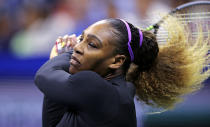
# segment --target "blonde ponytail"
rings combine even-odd
[[[204,67],[209,64],[209,58],[210,54],[208,54],[210,37],[205,40],[200,30],[196,41],[189,37],[190,33],[186,30],[186,26],[180,24],[179,22],[172,18],[169,18],[164,26],[168,33],[168,38],[167,42],[163,45],[159,45],[159,52],[157,57],[153,65],[149,70],[142,72],[138,70],[138,65],[132,64],[129,69],[126,76],[127,80],[132,82],[136,87],[136,93],[141,100],[150,105],[158,107],[167,108],[165,109],[173,108],[175,103],[182,101],[182,96],[198,90],[202,87],[202,82],[208,78],[210,74],[210,70],[203,71]]]

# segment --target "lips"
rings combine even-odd
[[[76,67],[79,67],[81,63],[80,62],[76,57],[72,55],[70,62],[70,64]]]

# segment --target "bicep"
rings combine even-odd
[[[116,92],[113,88],[111,84],[94,72],[88,71],[79,72],[74,75],[70,75],[64,71],[60,70],[57,70],[56,73],[45,76],[39,75],[36,81],[39,82],[40,86],[40,90],[47,96],[54,101],[61,104],[75,108],[86,108],[90,107],[94,105],[98,105],[102,104],[106,100],[103,100],[103,98],[108,99],[106,98],[111,98],[108,100],[112,100],[112,97],[116,96]],[[47,83],[50,85],[45,85]]]

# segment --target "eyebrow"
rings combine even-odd
[[[97,40],[102,47],[102,41],[96,36],[92,34],[88,34],[87,37],[89,38],[93,38]]]
[[[88,34],[87,37],[90,38],[94,38],[95,39],[99,42],[100,46],[102,46],[102,42],[97,36],[92,34]],[[85,31],[83,31],[82,34],[83,37],[85,35]]]

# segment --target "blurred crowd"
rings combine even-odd
[[[108,18],[122,18],[140,28],[144,28],[149,25],[154,23],[160,19],[162,15],[166,14],[172,9],[184,3],[192,1],[193,0],[0,0],[0,85],[1,89],[0,94],[1,94],[0,99],[2,103],[0,106],[0,126],[14,127],[14,125],[24,127],[28,126],[33,127],[41,126],[41,117],[40,119],[42,100],[42,96],[38,90],[34,88],[33,82],[19,82],[15,79],[33,79],[34,76],[39,67],[49,58],[49,54],[51,49],[55,43],[55,41],[59,36],[63,36],[67,34],[73,34],[80,35],[85,28],[97,21]],[[136,108],[138,125],[142,118],[142,112],[141,108]],[[186,109],[190,108],[188,105]]]
[[[107,18],[123,18],[128,21],[141,28],[143,28],[155,22],[160,18],[162,14],[166,14],[168,12],[173,8],[181,4],[192,1],[193,0],[0,0],[0,53],[11,53],[18,57],[24,58],[33,57],[48,56],[51,48],[54,44],[57,37],[59,36],[63,36],[66,34],[74,34],[79,35],[86,28],[93,23],[99,20]]]

